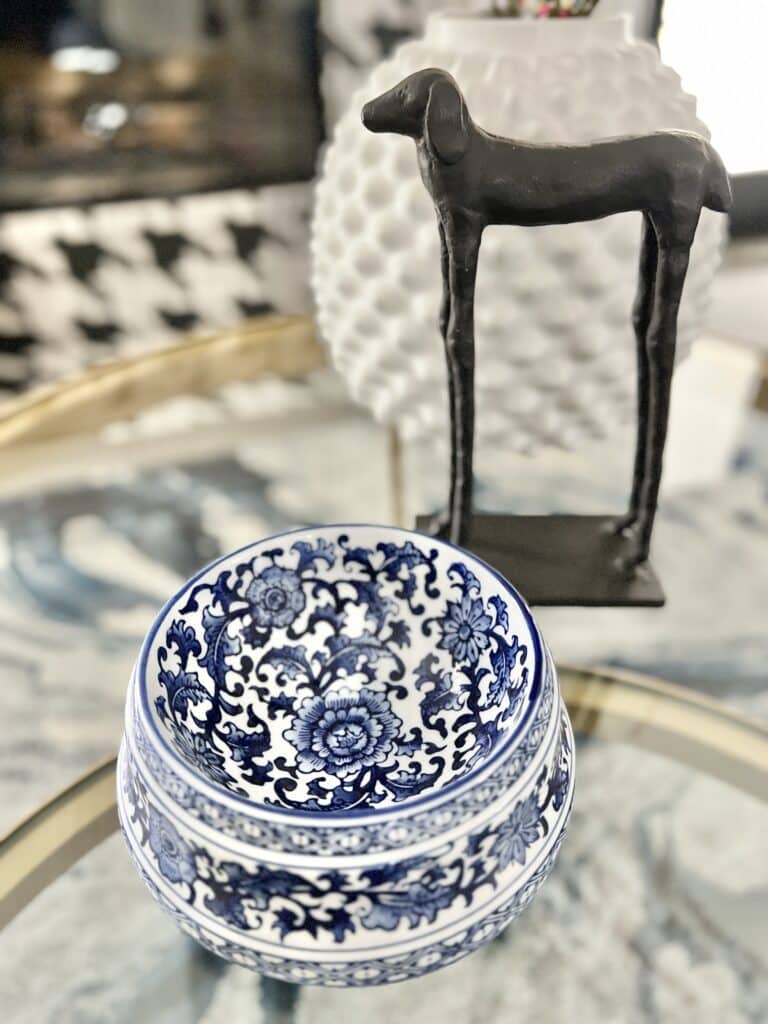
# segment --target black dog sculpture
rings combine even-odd
[[[719,155],[705,139],[693,133],[667,132],[605,140],[582,146],[534,145],[495,136],[474,125],[455,79],[440,69],[426,69],[411,75],[363,107],[362,120],[370,131],[402,134],[415,139],[421,176],[433,200],[438,218],[441,245],[443,292],[440,322],[447,358],[451,420],[451,487],[448,513],[434,524],[436,531],[461,544],[466,543],[471,515],[474,418],[474,295],[479,248],[484,227],[494,224],[532,226],[593,220],[624,211],[640,211],[644,214],[638,290],[633,315],[638,357],[638,432],[629,512],[615,523],[616,531],[632,530],[632,548],[623,568],[632,571],[648,557],[662,469],[676,341],[678,311],[693,242],[702,207],[726,213],[732,201],[729,180]]]

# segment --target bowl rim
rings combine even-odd
[[[183,583],[165,603],[154,619],[142,643],[129,687],[128,699],[131,700],[131,689],[135,691],[137,707],[155,750],[160,757],[173,762],[174,769],[191,779],[195,788],[216,802],[230,805],[251,817],[277,817],[307,826],[311,824],[340,825],[408,816],[411,811],[421,811],[462,791],[479,776],[485,776],[524,733],[538,705],[544,681],[545,647],[538,627],[524,598],[504,576],[477,555],[450,542],[416,530],[383,524],[356,522],[304,526],[269,535],[226,553],[205,566]],[[499,582],[518,607],[529,629],[534,650],[534,661],[525,712],[492,754],[464,775],[429,794],[382,807],[357,808],[353,811],[311,811],[263,803],[229,790],[196,772],[182,757],[161,731],[150,706],[147,683],[147,665],[150,651],[161,626],[172,609],[194,584],[216,567],[256,547],[299,534],[362,529],[398,533],[441,546],[480,566]]]

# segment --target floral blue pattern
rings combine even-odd
[[[284,735],[297,749],[299,771],[314,772],[321,769],[341,779],[358,774],[364,769],[386,760],[393,748],[393,741],[403,724],[394,714],[386,698],[367,688],[358,691],[342,690],[322,696],[307,697],[299,707],[293,725]]]
[[[457,662],[477,662],[481,652],[489,645],[489,632],[492,625],[491,617],[485,613],[482,601],[465,593],[460,602],[449,602],[445,619],[441,624],[442,636],[439,646],[449,650]]]
[[[275,976],[325,984],[369,984],[400,980],[452,961],[494,935],[523,908],[550,867],[566,826],[573,788],[570,728],[558,691],[554,667],[527,609],[511,587],[479,561],[440,541],[387,527],[324,527],[270,539],[227,557],[197,576],[165,607],[145,643],[132,681],[120,765],[119,815],[131,851],[155,896],[185,929],[220,954]]]
[[[204,734],[191,732],[184,724],[179,724],[174,734],[174,740],[178,749],[188,763],[200,770],[202,774],[214,782],[226,783],[228,777],[223,768],[224,758],[208,745]]]
[[[431,838],[450,825],[457,825],[488,805],[487,791],[481,796],[471,789],[450,802],[450,819],[446,822],[444,809],[439,815],[429,808],[410,814],[406,827],[400,824],[394,833],[378,822],[362,823],[345,822],[305,830],[289,820],[281,822],[262,819],[257,822],[251,816],[223,805],[184,781],[156,752],[146,737],[141,721],[135,717],[133,724],[136,745],[142,759],[162,787],[193,817],[224,835],[243,842],[258,840],[276,851],[294,853],[313,852],[320,855],[335,855],[352,851],[359,853],[382,853],[402,846],[404,830],[409,841],[416,842]],[[536,714],[511,758],[501,764],[492,777],[493,794],[497,795],[510,789],[528,767],[539,750],[553,711],[554,681],[549,662]]]
[[[150,805],[148,809],[147,834],[149,846],[156,857],[160,873],[171,882],[193,884],[197,876],[193,851],[181,838],[175,827],[158,811]]]
[[[527,850],[539,839],[541,815],[536,793],[532,793],[517,804],[509,818],[500,828],[495,841],[493,851],[498,861],[501,870],[514,861],[521,865],[526,863]]]
[[[274,627],[288,627],[304,609],[306,601],[302,588],[301,577],[295,572],[273,565],[263,570],[261,574],[255,578],[246,591],[246,598],[250,604],[254,620],[259,626]]]
[[[281,938],[301,932],[316,940],[324,934],[336,945],[358,931],[412,931],[434,923],[446,908],[472,908],[480,895],[496,892],[509,869],[526,865],[531,854],[549,835],[557,798],[570,789],[571,751],[565,724],[557,732],[556,757],[541,769],[533,789],[511,803],[497,821],[468,833],[457,851],[449,845],[442,850],[391,861],[345,869],[315,870],[278,866],[263,860],[249,862],[223,859],[201,839],[182,838],[173,823],[158,809],[135,761],[127,754],[123,783],[130,827],[136,829],[139,844],[152,853],[157,871],[185,901],[240,932],[268,929]]]
[[[208,780],[230,792],[271,806],[306,811],[367,810],[399,803],[457,781],[487,759],[516,728],[540,665],[531,655],[533,629],[501,582],[490,576],[483,584],[465,561],[444,564],[438,587],[438,560],[446,555],[426,538],[362,546],[341,533],[256,548],[256,553],[190,586],[170,612],[150,658],[145,658],[138,684],[154,694],[147,724],[154,730],[159,722],[169,733],[181,758]],[[418,692],[419,724],[413,722],[414,686]]]
[[[359,987],[401,982],[447,966],[471,954],[481,946],[495,938],[530,905],[540,887],[552,871],[565,835],[562,831],[545,858],[519,890],[478,921],[468,926],[461,925],[447,936],[414,950],[370,957],[364,961],[338,962],[316,959],[297,959],[284,952],[278,955],[263,952],[237,941],[209,933],[198,923],[189,918],[181,908],[171,901],[131,850],[139,872],[154,898],[185,932],[213,953],[257,972],[294,984],[310,984],[334,987]]]

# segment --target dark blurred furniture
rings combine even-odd
[[[159,6],[146,0],[53,0],[27,5],[1,0],[0,15],[0,210],[143,196],[171,195],[270,182],[305,180],[312,176],[321,132],[315,29],[316,3],[311,0],[166,0]]]

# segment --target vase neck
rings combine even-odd
[[[432,14],[427,20],[424,39],[437,48],[458,52],[482,51],[488,53],[536,52],[537,56],[570,52],[589,48],[612,49],[632,40],[631,17],[627,14],[603,18],[588,17],[557,20],[548,18],[532,19],[503,18],[450,12]]]

